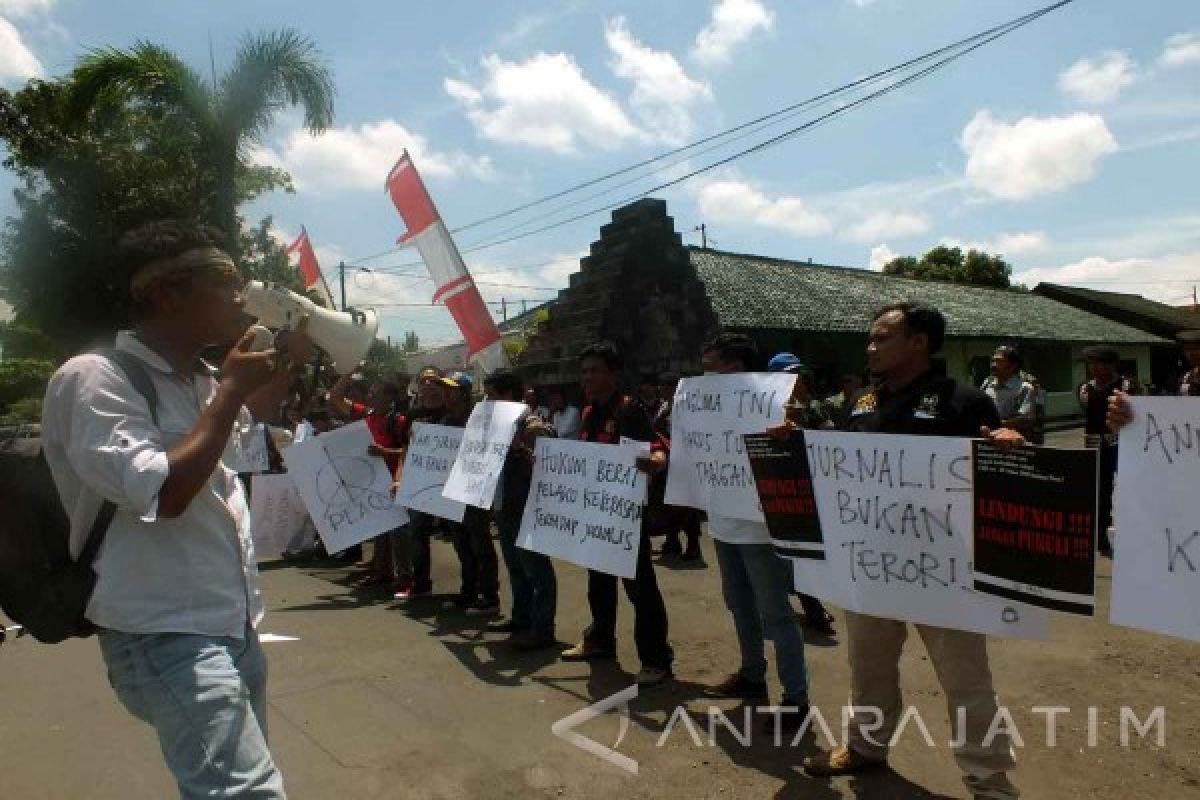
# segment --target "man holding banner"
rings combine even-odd
[[[994,404],[983,392],[934,373],[930,360],[943,344],[946,322],[940,310],[914,303],[902,303],[881,308],[874,316],[866,350],[871,371],[881,382],[857,399],[846,428],[852,432],[965,437],[985,436],[1006,444],[1022,444],[1023,436],[1010,429],[1003,429]],[[998,710],[984,635],[921,624],[916,625],[946,696],[954,731],[955,757],[964,774],[964,781],[975,800],[1010,800],[1020,795],[1006,774],[1016,766],[1009,733],[989,731]],[[852,717],[846,743],[827,754],[805,759],[804,767],[811,775],[847,775],[884,764],[902,709],[898,664],[907,635],[907,623],[846,611],[851,684]]]
[[[616,445],[624,438],[647,442],[653,439],[652,424],[641,407],[618,390],[623,363],[615,346],[607,342],[599,342],[584,348],[579,357],[581,384],[588,404],[583,411],[579,440]],[[668,620],[664,602],[658,586],[643,518],[635,579],[624,579],[625,591],[635,609],[634,635],[642,667],[636,682],[643,687],[662,683],[672,676],[673,652],[668,642]],[[614,658],[616,650],[617,576],[588,570],[588,598],[592,621],[578,644],[563,653],[562,658],[568,662]]]

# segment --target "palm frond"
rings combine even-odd
[[[332,77],[313,41],[290,29],[247,37],[241,43],[233,66],[222,81],[219,93],[219,115],[222,126],[232,137],[257,139],[266,131],[275,113],[289,106],[298,106],[303,109],[305,126],[311,133],[320,133],[332,126],[335,89]]]
[[[200,125],[210,128],[212,121],[212,93],[200,77],[171,52],[161,46],[146,42],[139,42],[129,49],[104,48],[91,51],[81,58],[69,79],[66,106],[70,118],[83,122],[93,109],[111,102],[143,101],[181,111]]]

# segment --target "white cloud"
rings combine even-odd
[[[698,33],[692,52],[694,58],[703,64],[712,66],[725,63],[731,60],[733,49],[758,30],[770,31],[774,24],[774,15],[758,0],[718,0],[713,8],[710,22]]]
[[[631,34],[624,17],[618,17],[608,22],[605,33],[606,43],[614,58],[610,64],[614,74],[633,83],[633,89],[629,99],[630,106],[637,114],[645,129],[669,144],[683,144],[695,128],[691,113],[693,106],[713,98],[708,84],[690,78],[672,54],[647,48]]]
[[[852,225],[846,229],[845,236],[853,241],[865,243],[887,237],[902,238],[927,232],[931,226],[931,221],[926,214],[907,211],[885,211],[874,212],[859,222]]]
[[[23,18],[30,17],[36,14],[48,12],[54,4],[56,0],[0,0],[0,16],[12,18]]]
[[[975,250],[984,251],[990,254],[1014,257],[1044,252],[1050,247],[1049,237],[1042,231],[1002,233],[992,238],[983,240],[965,240],[949,237],[941,238],[940,243],[949,247],[958,247],[964,250]]]
[[[870,252],[869,261],[869,268],[876,271],[881,271],[885,265],[898,256],[885,242],[872,248]]]
[[[1160,66],[1167,68],[1176,68],[1200,63],[1200,32],[1189,32],[1176,34],[1168,38],[1165,44],[1164,49],[1159,59]]]
[[[1088,286],[1105,291],[1140,294],[1151,299],[1174,305],[1190,301],[1192,289],[1190,282],[1180,280],[1200,276],[1200,250],[1191,250],[1151,257],[1112,259],[1102,256],[1092,256],[1065,265],[1033,268],[1014,274],[1013,281],[1032,287],[1040,282],[1046,282]]]
[[[1109,52],[1094,61],[1088,58],[1080,59],[1059,75],[1058,86],[1060,90],[1079,102],[1094,104],[1109,103],[1117,99],[1122,90],[1135,82],[1137,66],[1134,61],[1122,52]]]
[[[250,148],[249,156],[256,163],[280,167],[291,173],[298,190],[339,189],[381,190],[389,170],[406,148],[424,176],[448,177],[464,175],[487,179],[494,173],[488,156],[472,157],[459,151],[441,152],[432,149],[425,137],[410,131],[394,120],[385,119],[378,122],[332,129],[316,137],[301,129],[295,129],[286,135],[276,149],[261,147]]]
[[[972,185],[996,197],[1015,200],[1056,192],[1090,179],[1094,175],[1097,161],[1119,149],[1102,116],[1086,113],[1078,113],[1064,117],[1025,117],[1012,124],[995,120],[987,109],[977,112],[962,132],[960,144],[967,156],[966,177]]]
[[[488,139],[566,154],[576,152],[581,144],[611,150],[626,141],[643,136],[614,99],[589,81],[574,60],[564,53],[551,54],[539,53],[523,62],[508,62],[494,54],[486,56],[482,63],[487,75],[480,88],[459,80],[445,79],[445,91],[461,104],[480,135]]]
[[[14,80],[21,81],[44,76],[44,69],[41,63],[24,42],[19,31],[7,20],[0,15],[0,85]]]
[[[771,198],[749,183],[738,180],[718,180],[706,184],[697,191],[697,202],[701,215],[708,222],[748,223],[783,231],[798,236],[817,236],[829,234],[833,229],[833,222],[828,216],[809,207],[801,198],[786,196]]]

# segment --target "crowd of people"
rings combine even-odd
[[[131,287],[138,317],[115,345],[147,364],[158,394],[154,408],[102,354],[78,355],[53,375],[45,402],[45,454],[72,522],[72,550],[78,554],[102,498],[119,507],[94,565],[97,581],[87,617],[100,628],[100,645],[116,695],[129,711],[154,727],[183,797],[283,798],[283,780],[267,745],[265,661],[254,629],[264,608],[254,566],[246,488],[227,464],[231,430],[248,415],[269,420],[312,353],[302,325],[285,352],[253,352],[244,326],[236,268],[211,231],[161,222],[134,233],[127,246],[136,263]],[[556,613],[560,587],[551,559],[516,546],[534,467],[534,441],[549,435],[608,445],[631,439],[651,444],[637,466],[650,477],[649,503],[632,579],[589,570],[586,592],[590,623],[561,654],[562,660],[596,662],[617,657],[619,582],[633,608],[633,636],[640,665],[636,682],[645,689],[671,680],[676,670],[667,603],[658,585],[650,540],[661,535],[663,555],[700,562],[701,512],[665,504],[665,482],[670,463],[672,403],[679,375],[654,376],[626,393],[622,356],[611,343],[597,342],[577,353],[581,410],[568,402],[569,386],[538,391],[513,371],[492,372],[477,388],[468,374],[427,367],[416,375],[413,397],[400,382],[381,380],[366,386],[350,374],[339,377],[322,408],[287,407],[295,436],[319,435],[339,423],[364,419],[373,436],[369,454],[383,458],[400,481],[406,446],[416,423],[465,426],[476,399],[523,401],[527,406],[505,461],[492,509],[469,508],[460,523],[413,512],[407,526],[375,538],[367,582],[389,586],[397,603],[411,604],[432,595],[430,538],[440,532],[451,538],[460,568],[459,588],[445,600],[447,610],[488,619],[488,631],[508,635],[513,651],[559,649]],[[811,370],[794,355],[782,352],[766,359],[750,336],[725,332],[696,348],[705,372],[726,375],[764,370],[797,376],[783,424],[767,433],[781,438],[803,428],[989,439],[1014,447],[1039,437],[1038,385],[1023,375],[1019,351],[1006,345],[995,350],[989,380],[979,389],[942,374],[934,365],[947,325],[939,310],[911,302],[883,307],[871,318],[865,356],[870,384],[855,372],[843,376],[834,395],[820,400]],[[767,640],[772,640],[781,711],[766,718],[771,731],[796,731],[806,720],[810,695],[804,628],[830,635],[834,619],[815,597],[800,596],[803,617],[793,611],[793,570],[773,547],[765,523],[723,516],[710,508],[706,521],[738,650],[739,669],[705,689],[709,697],[767,700]],[[1000,800],[1019,796],[1008,775],[1016,764],[1008,735],[989,731],[997,709],[984,635],[916,624],[951,709],[956,759],[972,797]],[[880,710],[883,717],[853,715],[846,744],[805,760],[804,769],[815,775],[848,774],[884,764],[901,709],[898,662],[909,628],[905,622],[844,613],[852,706]],[[1097,447],[1112,448],[1106,424],[1122,423],[1122,396],[1134,387],[1120,376],[1112,350],[1088,350],[1090,378],[1078,391]],[[238,340],[217,371],[197,359],[211,342]],[[1200,382],[1200,340],[1185,349],[1193,368],[1181,389],[1189,395]],[[512,605],[501,613],[500,561],[508,578]]]

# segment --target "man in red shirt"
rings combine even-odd
[[[330,391],[330,404],[338,411],[354,421],[365,419],[374,441],[368,448],[368,454],[384,458],[390,473],[395,474],[408,434],[409,422],[401,412],[404,398],[398,384],[388,381],[379,381],[370,386],[365,403],[352,402],[346,395],[353,379],[352,373],[340,377]],[[393,534],[399,534],[398,530],[381,534],[373,539],[374,549],[371,573],[361,582],[366,585],[393,584],[398,590],[401,584],[393,555]]]

